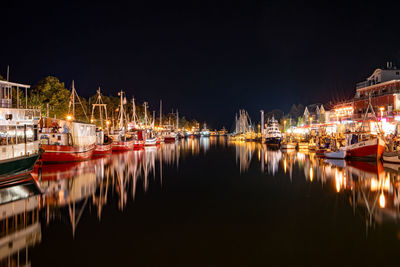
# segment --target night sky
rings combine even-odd
[[[226,1],[193,1],[173,2],[137,1],[126,5],[111,1],[106,4],[61,4],[57,1],[50,4],[38,4],[35,0],[28,4],[16,2],[2,4],[1,11],[0,74],[5,76],[7,65],[11,68],[10,81],[33,84],[47,75],[55,75],[65,82],[69,89],[73,78],[79,94],[86,97],[94,94],[100,85],[105,94],[114,94],[123,88],[130,97],[134,95],[138,104],[148,101],[151,109],[158,110],[159,99],[163,99],[165,106],[164,113],[178,107],[181,114],[208,122],[211,127],[232,127],[235,113],[240,108],[246,108],[253,118],[258,121],[260,109],[269,110],[278,108],[288,112],[293,103],[309,104],[341,99],[354,93],[355,83],[363,80],[377,67],[384,66],[386,61],[400,62],[400,38],[399,3],[392,3],[359,1],[338,3],[334,2],[242,1],[241,5]]]

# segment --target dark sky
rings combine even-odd
[[[287,112],[293,103],[308,104],[342,98],[353,94],[355,83],[362,80],[377,67],[382,66],[389,60],[398,63],[400,58],[400,35],[399,4],[393,3],[358,1],[339,3],[335,1],[304,2],[274,1],[244,1],[240,4],[227,1],[187,1],[179,2],[133,1],[129,4],[120,4],[112,0],[105,4],[75,4],[56,2],[42,4],[32,1],[28,5],[15,0],[14,3],[2,4],[1,11],[0,73],[5,75],[7,64],[11,66],[10,80],[32,84],[48,75],[56,75],[69,87],[73,78],[79,93],[86,97],[94,94],[99,85],[106,94],[113,94],[122,89],[130,96],[134,95],[139,104],[146,100],[150,103],[150,108],[158,110],[158,102],[162,98],[165,104],[164,112],[177,108],[185,115],[207,122],[214,127],[226,126],[230,128],[233,122],[235,112],[240,108],[248,109],[254,120],[258,120],[260,109],[268,110],[279,108]]]

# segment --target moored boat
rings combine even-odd
[[[394,151],[392,152],[384,152],[382,157],[384,162],[396,163],[400,164],[400,151]]]
[[[376,137],[371,139],[357,142],[354,143],[343,148],[347,151],[347,153],[348,157],[362,159],[379,159],[382,157],[385,147],[385,143],[380,137]]]
[[[13,108],[13,105],[11,95],[11,90],[16,87],[29,89],[29,85],[18,84],[5,81],[0,81],[0,161],[0,178],[1,180],[13,177],[17,177],[31,172],[40,155],[38,135],[38,124],[40,116],[40,110],[31,109]]]
[[[288,142],[290,143],[284,142],[282,143],[281,144],[281,149],[295,149],[296,147],[296,143]]]
[[[329,159],[345,159],[347,155],[347,154],[345,150],[339,150],[337,151],[326,151],[324,154],[325,157]]]
[[[95,133],[95,125],[91,124],[46,118],[41,118],[41,131],[39,134],[41,144],[41,148],[44,150],[40,160],[43,162],[49,162],[53,163],[62,162],[70,162],[87,160],[92,157],[95,147],[96,136]]]
[[[80,101],[74,86],[74,82],[72,82],[72,86],[70,107],[72,107],[72,115],[68,115],[66,120],[46,118],[46,117],[40,120],[41,131],[39,136],[41,147],[44,151],[41,157],[41,161],[50,163],[69,162],[81,161],[90,159],[92,157],[96,141],[96,128],[94,124],[74,121],[75,119],[75,97]],[[85,116],[86,113],[82,106]]]
[[[171,132],[167,133],[164,137],[164,143],[172,143],[177,141],[177,137],[175,133],[174,132]]]
[[[100,130],[101,131],[96,131],[96,145],[94,150],[93,155],[102,155],[107,154],[112,152],[112,137],[111,139],[108,135],[104,134],[104,131]]]
[[[279,131],[279,126],[278,121],[274,119],[274,117],[273,116],[271,120],[268,120],[268,123],[266,129],[266,134],[265,141],[267,145],[274,145],[279,146],[281,142],[282,138],[282,135],[280,129]]]
[[[112,145],[112,151],[126,151],[133,150],[134,146],[134,141],[133,137],[126,134],[120,133],[120,134],[111,136],[113,140]]]

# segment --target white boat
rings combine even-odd
[[[268,124],[266,128],[266,143],[270,145],[279,145],[281,141],[282,137],[281,131],[279,129],[279,125],[278,121],[274,119],[274,117],[273,116],[271,120],[268,120]]]
[[[282,143],[281,145],[281,149],[295,149],[296,147],[296,143]]]
[[[298,145],[298,149],[301,150],[308,150],[309,148],[309,143],[307,142],[299,142]]]
[[[145,146],[155,146],[157,143],[157,138],[155,137],[151,137],[153,138],[147,138],[145,141]]]
[[[325,152],[324,154],[326,158],[331,159],[345,159],[347,155],[347,152],[344,150],[339,150],[337,151]]]
[[[384,162],[399,163],[400,165],[400,151],[396,151],[392,152],[384,152],[383,155],[383,160]]]
[[[19,88],[25,88],[26,90],[31,86],[4,81],[0,81],[0,182],[1,180],[26,174],[31,172],[40,155],[38,135],[39,122],[40,114],[40,110],[23,108],[13,102],[12,90]],[[17,102],[20,101],[18,97]]]

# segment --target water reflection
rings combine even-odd
[[[322,187],[327,186],[337,194],[344,197],[352,207],[355,214],[364,218],[367,229],[386,223],[397,223],[400,218],[400,197],[399,195],[400,183],[399,175],[400,165],[377,162],[350,161],[325,159],[318,157],[315,153],[301,152],[294,150],[283,151],[267,149],[265,145],[255,143],[241,142],[230,142],[236,148],[236,161],[240,172],[246,172],[252,164],[260,164],[260,172],[272,175],[277,175],[281,173],[288,175],[290,179],[293,179],[293,172],[297,169],[305,174],[302,176],[297,176],[296,179],[305,179],[309,183],[320,183]]]
[[[42,238],[40,221],[39,220],[40,196],[40,191],[32,177],[29,175],[13,181],[11,185],[1,185],[0,190],[0,266],[30,266],[30,248],[40,243]]]

